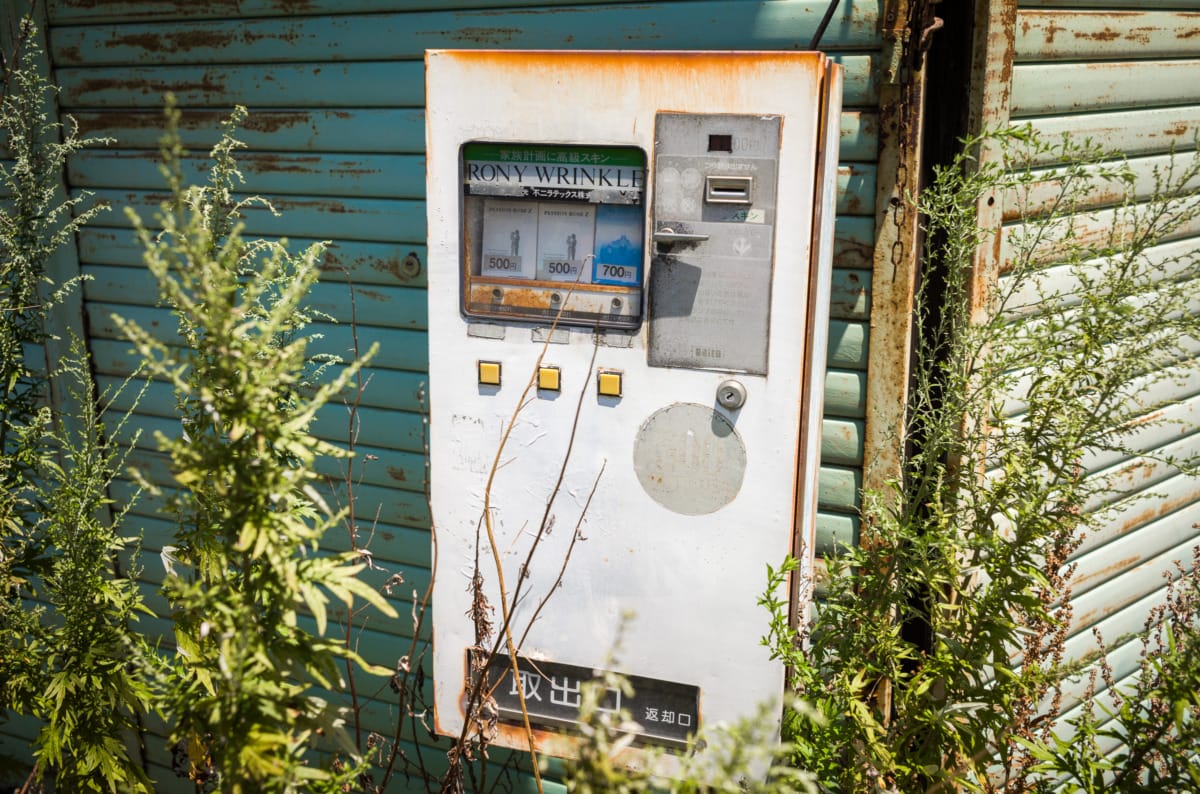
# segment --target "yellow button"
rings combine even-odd
[[[539,367],[538,374],[538,388],[542,390],[551,391],[560,391],[560,369],[557,367]]]
[[[499,386],[501,382],[501,364],[498,362],[478,361],[478,382],[482,385],[490,385]]]
[[[622,393],[622,375],[620,372],[602,371],[598,373],[598,393],[602,396],[607,396],[620,397]]]

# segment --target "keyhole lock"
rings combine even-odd
[[[736,410],[741,408],[744,404],[747,397],[747,393],[745,388],[740,382],[731,379],[722,382],[717,389],[717,401],[719,405],[728,410]]]

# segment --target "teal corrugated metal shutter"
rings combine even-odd
[[[1200,46],[1194,38],[1200,24],[1200,3],[1171,0],[1128,2],[1033,0],[1019,4],[1015,35],[1015,62],[1012,76],[1011,117],[1013,125],[1029,124],[1051,137],[1067,133],[1125,153],[1142,177],[1138,190],[1150,189],[1152,170],[1168,161],[1170,149],[1190,150],[1200,123]],[[1164,601],[1163,574],[1174,569],[1175,560],[1191,567],[1191,549],[1200,541],[1200,481],[1154,460],[1155,455],[1191,456],[1200,453],[1200,434],[1192,432],[1200,415],[1200,380],[1193,362],[1180,362],[1181,371],[1191,370],[1167,392],[1153,397],[1172,403],[1160,413],[1169,422],[1143,432],[1134,440],[1144,454],[1138,457],[1094,456],[1085,463],[1092,472],[1119,472],[1120,490],[1110,496],[1120,506],[1099,531],[1088,536],[1073,558],[1077,568],[1072,584],[1073,618],[1067,652],[1071,658],[1083,658],[1095,649],[1092,629],[1101,631],[1118,685],[1137,669],[1141,644],[1131,637],[1141,630],[1151,608]],[[1200,225],[1193,221],[1149,255],[1168,255],[1200,246]],[[1079,703],[1087,681],[1086,673],[1069,680],[1063,708]],[[1006,217],[1006,223],[1020,223],[1019,217]]]
[[[333,241],[313,302],[339,322],[321,326],[323,351],[346,356],[352,349],[350,288],[362,347],[380,342],[363,397],[358,450],[374,458],[360,469],[358,516],[379,517],[370,547],[378,564],[405,572],[406,590],[423,589],[428,579],[429,547],[421,403],[428,352],[425,334],[423,51],[439,47],[630,49],[806,49],[829,0],[711,0],[603,5],[507,0],[508,10],[488,0],[313,0],[302,4],[281,0],[198,3],[181,0],[50,0],[50,54],[64,112],[73,115],[87,134],[114,136],[115,145],[82,153],[69,163],[68,186],[120,207],[132,206],[148,221],[162,196],[157,153],[163,92],[174,91],[183,110],[184,142],[196,155],[193,174],[200,178],[220,120],[237,103],[251,109],[239,160],[246,178],[245,193],[268,196],[283,215],[252,209],[245,224],[249,235]],[[826,386],[818,552],[855,538],[861,475],[874,217],[879,4],[874,0],[843,1],[821,43],[846,67],[829,367]],[[128,374],[135,361],[110,318],[115,312],[172,337],[172,316],[158,301],[127,220],[120,210],[106,214],[78,238],[89,340],[102,388]],[[160,614],[165,606],[154,594],[162,570],[157,553],[172,533],[156,499],[142,497],[133,516],[145,529],[145,591]],[[370,660],[392,668],[412,629],[403,621],[372,623],[359,648]],[[142,399],[130,428],[176,434],[172,397],[165,387],[154,387]],[[367,715],[368,727],[392,735],[385,681],[359,687],[381,695]],[[167,481],[166,463],[144,431],[134,461],[156,479]],[[342,443],[348,435],[346,411],[334,405],[319,416],[317,434]],[[161,744],[149,750],[164,789],[172,779],[168,751]],[[143,623],[170,641],[170,626],[161,620]],[[17,736],[27,731],[10,722],[1,729]],[[115,496],[127,497],[133,486],[125,482]]]

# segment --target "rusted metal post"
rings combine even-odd
[[[965,135],[973,137],[1008,126],[1009,119],[1017,8],[1017,0],[975,0]],[[1003,231],[1005,191],[993,187],[975,198],[976,220],[980,241],[973,255],[967,283],[968,321],[977,326],[989,319],[996,285],[1002,269]],[[987,139],[977,144],[971,154],[974,158],[974,169],[983,168],[1003,156],[1000,146],[995,139]],[[962,416],[963,437],[980,437],[989,421],[988,416]],[[976,472],[977,478],[984,478],[985,472],[981,469]]]
[[[863,489],[887,497],[888,483],[901,477],[906,438],[906,409],[912,358],[912,314],[918,267],[918,216],[909,202],[919,188],[925,72],[919,46],[926,0],[886,0],[881,20],[883,49],[881,61],[878,180],[865,426]],[[874,692],[875,704],[886,720],[891,708],[891,681],[880,681]],[[860,543],[871,544],[871,524],[865,515]]]
[[[913,30],[925,0],[886,0],[882,20],[883,53],[881,64],[878,179],[865,431],[864,490],[884,494],[888,482],[900,477],[905,438],[905,413],[912,349],[912,310],[917,271],[917,216],[908,202],[918,189],[919,181],[924,74],[923,65],[916,50],[920,30]],[[870,527],[865,527],[863,542],[869,542]]]
[[[1008,125],[1009,120],[1017,9],[1017,0],[975,0],[975,26],[970,77],[971,85],[968,113],[968,134],[976,135]],[[991,190],[977,198],[977,222],[984,239],[973,257],[970,285],[971,321],[976,322],[985,318],[991,292],[999,273],[1002,242],[1003,194],[998,190]],[[1001,156],[996,146],[985,142],[975,154],[979,167]]]

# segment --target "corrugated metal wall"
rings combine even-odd
[[[334,240],[313,302],[339,322],[321,326],[323,351],[344,355],[351,349],[349,282],[353,285],[360,343],[381,343],[362,402],[359,451],[376,457],[363,469],[357,515],[379,517],[371,549],[379,564],[403,570],[410,586],[424,590],[429,568],[428,512],[425,504],[421,397],[427,362],[424,253],[423,50],[436,47],[663,49],[806,49],[829,0],[695,0],[621,5],[507,0],[508,9],[487,0],[210,0],[49,0],[49,57],[61,92],[60,110],[75,117],[86,134],[113,136],[117,143],[78,155],[69,163],[68,189],[89,191],[116,206],[80,234],[79,271],[90,277],[84,295],[88,336],[102,388],[127,375],[136,361],[110,319],[114,312],[171,337],[174,320],[158,299],[121,206],[132,206],[148,221],[162,196],[157,149],[164,92],[174,92],[183,110],[184,142],[196,154],[193,173],[200,178],[220,120],[237,103],[251,109],[240,160],[248,193],[268,196],[282,215],[252,209],[245,225],[250,236],[286,236],[299,245],[315,240]],[[876,183],[879,23],[878,0],[843,1],[821,43],[846,69],[837,206],[834,289],[821,478],[820,551],[855,537],[862,462]],[[166,461],[155,451],[151,431],[178,433],[171,394],[165,387],[151,389],[137,407],[133,428],[144,430],[134,462],[160,481],[167,481]],[[131,517],[145,529],[145,591],[153,608],[166,610],[155,591],[162,569],[157,553],[172,535],[157,500],[143,496]],[[373,662],[393,666],[412,628],[403,620],[387,624],[375,620],[360,649]],[[347,411],[332,405],[318,417],[316,433],[335,442],[348,438]],[[20,722],[0,725],[12,747],[31,738],[31,726]],[[390,714],[384,697],[369,716],[370,727],[390,733]],[[169,753],[160,745],[149,749],[160,779],[169,780]],[[150,630],[170,638],[167,621],[149,621]],[[133,486],[123,483],[115,496],[127,497]]]
[[[1063,0],[1033,0],[1018,3],[1009,113],[1012,125],[1029,124],[1052,137],[1066,132],[1127,153],[1139,174],[1148,178],[1154,167],[1164,164],[1172,147],[1189,154],[1200,123],[1200,2],[1169,0],[1067,2]],[[1091,472],[1119,473],[1119,490],[1109,496],[1120,507],[1098,532],[1091,532],[1073,558],[1078,566],[1073,583],[1073,617],[1067,654],[1080,659],[1095,648],[1092,630],[1099,629],[1109,649],[1108,659],[1118,680],[1135,672],[1141,647],[1131,636],[1141,629],[1150,609],[1164,600],[1164,573],[1173,570],[1176,559],[1190,566],[1192,547],[1200,543],[1200,481],[1150,459],[1153,454],[1194,455],[1200,452],[1200,433],[1193,432],[1200,416],[1200,379],[1194,361],[1179,364],[1190,375],[1177,385],[1164,384],[1154,400],[1174,403],[1160,412],[1166,423],[1140,433],[1135,443],[1147,456],[1124,460],[1111,456],[1093,456],[1086,464]],[[1164,256],[1200,246],[1200,223],[1193,221],[1158,248]],[[1086,675],[1071,680],[1065,704],[1077,704],[1085,689]],[[1021,223],[1011,210],[1005,212],[1005,224]],[[1142,179],[1137,189],[1148,190],[1154,180]],[[1105,223],[1103,212],[1091,224]]]

